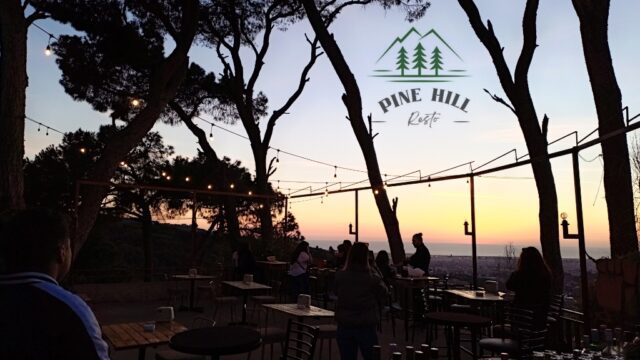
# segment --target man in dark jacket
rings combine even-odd
[[[23,210],[15,215],[1,233],[2,254],[8,273],[0,276],[0,345],[0,359],[46,360],[67,359],[108,360],[108,346],[102,338],[100,327],[92,311],[82,299],[62,288],[58,283],[69,271],[72,255],[68,226],[65,217],[50,210]]]
[[[410,258],[409,264],[414,268],[418,268],[422,270],[425,276],[429,273],[430,257],[430,253],[426,246],[425,246],[423,242],[422,233],[418,233],[413,235],[412,240],[412,245],[416,248],[416,252]]]

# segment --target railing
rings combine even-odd
[[[584,333],[583,313],[569,309],[563,308],[559,317],[558,326],[560,341],[560,345],[563,351],[570,351],[573,349],[580,348],[581,344],[581,338]]]

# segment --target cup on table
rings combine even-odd
[[[300,309],[309,309],[311,304],[311,299],[310,295],[306,294],[299,294],[298,296],[297,303],[297,307]]]
[[[151,332],[155,331],[156,326],[155,322],[148,322],[143,324],[143,330],[146,332]]]
[[[189,269],[189,276],[192,277],[196,277],[197,275],[197,270],[196,268],[193,268]]]
[[[243,282],[246,284],[251,284],[253,281],[253,274],[244,274],[243,278]]]
[[[156,322],[169,322],[174,320],[175,316],[174,312],[174,308],[170,306],[161,306],[163,307],[158,307],[156,310]]]

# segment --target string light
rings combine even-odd
[[[54,35],[49,34],[48,44],[47,45],[44,51],[45,56],[51,56],[53,52],[52,53],[51,44],[51,40],[53,36]]]
[[[164,177],[167,175],[165,171],[162,171],[161,176]]]
[[[210,190],[212,189],[212,185],[210,183],[208,186],[207,184],[207,189]]]
[[[125,163],[127,162],[121,161],[120,164],[121,166],[126,167],[127,164]]]
[[[81,151],[79,152],[83,154],[86,153],[86,149],[83,147],[82,148],[81,147],[79,151]]]
[[[191,180],[190,177],[186,176],[188,177],[185,177],[185,181],[188,182]]]
[[[248,191],[248,195],[251,196],[252,195],[252,191]]]
[[[235,186],[232,182],[229,187],[232,189],[234,189]]]
[[[278,148],[276,158],[276,163],[279,163],[279,155],[280,151]]]
[[[136,99],[132,99],[134,100],[131,100],[131,105],[135,107],[138,107],[140,104],[140,100]]]
[[[377,189],[375,189],[374,192],[375,195],[378,195],[379,194],[379,190]]]
[[[166,177],[167,180],[171,180],[171,176],[169,175],[167,176]]]
[[[334,178],[338,177],[337,176],[337,167],[338,166],[334,165]]]

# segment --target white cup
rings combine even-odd
[[[246,284],[251,284],[253,281],[253,274],[244,274],[243,278],[243,282]]]

